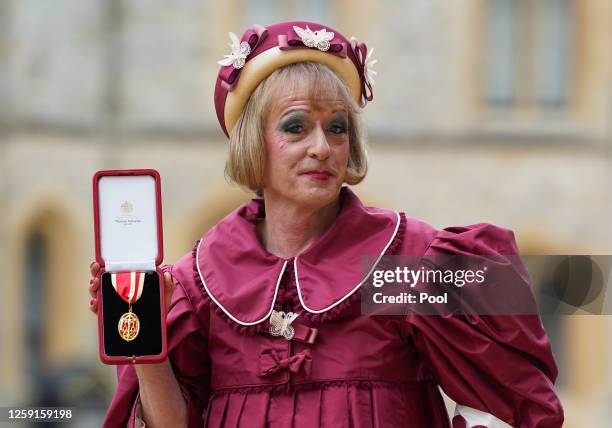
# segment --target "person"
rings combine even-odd
[[[257,197],[237,208],[207,232],[183,258],[165,268],[169,354],[168,359],[160,364],[118,366],[118,385],[104,422],[105,427],[201,427],[449,427],[451,423],[439,387],[457,404],[452,427],[561,427],[564,412],[554,389],[557,369],[546,334],[538,315],[439,315],[371,316],[361,313],[362,259],[373,256],[370,273],[384,255],[463,255],[494,254],[515,289],[530,289],[521,264],[510,257],[518,254],[512,231],[485,223],[439,230],[402,212],[364,206],[349,186],[362,182],[368,169],[365,134],[360,111],[373,97],[374,61],[366,45],[329,27],[311,22],[284,22],[264,27],[256,24],[239,39],[230,32],[231,52],[223,58],[215,89],[215,108],[223,131],[229,138],[229,155],[225,171],[231,181],[256,193]],[[99,265],[91,264],[90,307],[96,313]]]

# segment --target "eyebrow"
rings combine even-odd
[[[293,118],[299,118],[308,117],[309,113],[309,110],[302,109],[289,110],[278,118],[278,123],[282,124],[289,120]],[[349,112],[345,109],[339,109],[331,112],[332,117],[328,120],[336,120],[340,119],[344,120],[348,120]]]
[[[297,109],[293,110],[290,110],[279,116],[278,121],[279,125],[280,124],[294,117],[300,117],[308,116],[308,111],[307,111],[303,109]]]
[[[312,110],[312,109],[300,107],[295,109],[290,109],[284,112],[280,115],[281,118],[286,116],[289,114],[298,112],[300,113],[304,113],[309,114]],[[345,105],[336,109],[332,110],[331,114],[333,115],[339,112],[342,112],[347,114],[347,116],[349,112]]]

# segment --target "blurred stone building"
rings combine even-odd
[[[228,186],[222,176],[227,145],[215,116],[212,99],[217,63],[227,51],[228,31],[240,33],[249,25],[296,19],[323,22],[374,46],[378,72],[374,101],[363,112],[370,131],[371,168],[368,178],[354,189],[368,203],[400,210],[440,227],[488,221],[513,229],[524,254],[612,254],[611,120],[612,114],[612,0],[385,0],[381,1],[183,0],[0,0],[0,353],[0,405],[70,405],[85,409],[95,427],[114,387],[114,370],[98,362],[96,320],[88,310],[88,264],[94,258],[91,178],[98,169],[151,167],[160,171],[162,177],[166,262],[173,262],[192,247],[202,233],[250,195]],[[608,403],[612,394],[612,323],[604,316],[569,316],[546,319],[561,372],[559,387],[566,410],[568,427],[603,426],[612,416]]]

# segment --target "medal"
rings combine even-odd
[[[136,314],[132,312],[132,303],[138,300],[141,295],[145,276],[145,272],[124,272],[122,273],[111,273],[111,281],[113,286],[122,299],[128,303],[128,312],[123,314],[120,318],[118,324],[118,331],[120,336],[123,340],[128,342],[133,340],[138,336],[140,329],[140,321]]]
[[[119,321],[118,325],[118,329],[120,337],[124,340],[129,342],[135,339],[138,335],[140,327],[140,322],[137,316],[132,312],[131,303],[128,312],[122,315]]]

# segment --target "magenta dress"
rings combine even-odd
[[[530,288],[522,267],[511,261],[504,262],[503,255],[518,254],[512,232],[486,223],[438,230],[425,223],[393,211],[364,206],[351,190],[344,186],[340,195],[340,211],[334,224],[305,252],[288,260],[269,254],[257,239],[255,223],[265,215],[263,200],[255,199],[233,211],[197,242],[193,250],[168,268],[177,284],[168,318],[169,357],[187,403],[190,427],[395,427],[431,428],[440,427],[562,427],[563,410],[554,388],[557,370],[548,339],[538,315],[504,316],[367,316],[360,314],[361,257],[374,255],[499,254],[506,278],[514,278],[516,288]],[[133,366],[118,366],[118,386],[105,420],[104,427],[140,426],[138,384]],[[270,333],[271,311],[293,312],[299,316],[289,324],[295,330],[292,340]],[[451,422],[438,387],[459,404]]]

